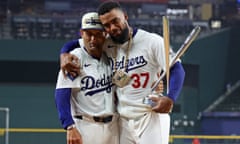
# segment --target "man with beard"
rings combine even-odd
[[[118,100],[117,110],[120,115],[120,144],[168,144],[170,126],[170,119],[169,114],[171,111],[173,104],[176,100],[182,88],[184,80],[185,72],[179,60],[171,67],[170,72],[169,92],[165,96],[149,97],[153,102],[153,106],[143,102],[144,99],[151,94],[151,85],[156,79],[157,72],[162,71],[166,71],[165,52],[163,38],[156,34],[145,31],[144,30],[130,27],[128,23],[128,17],[119,4],[118,2],[108,1],[101,4],[98,10],[100,20],[105,30],[109,35],[104,45],[105,51],[111,59],[111,64],[114,75],[113,76],[113,82],[117,87],[116,91]],[[61,51],[61,66],[64,71],[67,71],[74,75],[79,73],[77,66],[72,64],[71,61],[76,58],[72,55],[67,54],[68,51],[74,48],[74,45],[78,45],[76,41],[66,44]]]

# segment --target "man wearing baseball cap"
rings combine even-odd
[[[112,73],[109,60],[103,51],[103,45],[106,38],[106,34],[103,29],[98,16],[97,12],[89,12],[82,16],[82,24],[80,32],[82,39],[79,39],[80,47],[73,50],[71,53],[78,57],[75,62],[81,65],[79,76],[73,78],[69,74],[66,78],[65,75],[60,69],[55,92],[55,100],[59,118],[62,124],[63,128],[67,130],[67,144],[119,144],[118,116],[115,110],[114,98],[113,94]]]

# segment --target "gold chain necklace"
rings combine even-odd
[[[127,49],[126,58],[124,62],[124,72],[126,72],[126,69],[128,64],[129,50],[131,46],[132,48],[132,40],[133,42],[132,37],[132,31],[131,29],[129,35],[130,39],[128,41],[128,45]],[[117,48],[119,47],[115,47],[115,51],[114,64],[114,70],[116,73],[117,69]]]

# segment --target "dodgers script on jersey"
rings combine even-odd
[[[104,46],[106,49],[107,55],[112,58],[111,61],[112,68],[114,71],[114,63],[117,64],[116,65],[116,69],[120,69],[124,70],[126,56],[128,52],[128,58],[126,71],[131,78],[130,84],[129,84],[122,88],[117,88],[117,93],[119,101],[118,107],[118,111],[122,117],[130,118],[137,118],[142,116],[147,112],[151,111],[150,107],[143,103],[143,98],[151,93],[151,85],[156,79],[156,73],[162,70],[166,71],[165,70],[165,52],[164,45],[162,37],[158,36],[157,34],[151,33],[139,29],[133,33],[133,39],[132,46],[128,47],[128,41],[121,45],[117,45],[113,43],[109,38]],[[116,59],[116,63],[115,63],[115,59]]]
[[[80,72],[82,74],[74,79],[68,78],[64,78],[62,70],[60,71],[57,83],[57,88],[72,88],[71,104],[72,110],[72,115],[83,115],[85,114],[93,116],[98,116],[111,115],[115,113],[115,107],[113,101],[113,97],[112,71],[110,65],[110,61],[107,56],[103,54],[100,60],[92,57],[87,52],[84,48],[77,48],[70,52],[80,58],[79,62],[81,66]]]

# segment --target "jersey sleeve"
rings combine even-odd
[[[80,88],[81,84],[80,83],[80,76],[75,77],[77,78],[72,78],[70,75],[66,77],[64,77],[63,72],[64,71],[60,70],[58,76],[56,87],[56,89],[65,88]]]
[[[177,61],[179,62],[177,62],[171,67],[170,72],[169,89],[169,93],[167,94],[168,96],[169,97],[175,102],[177,99],[180,93],[183,86],[185,76],[185,72],[183,67],[181,63],[181,62]]]
[[[152,34],[152,36],[151,43],[152,43],[151,47],[152,51],[152,56],[153,54],[154,60],[155,60],[157,65],[156,65],[159,69],[161,71],[166,71],[165,53],[164,43],[163,38],[156,34]]]
[[[66,129],[67,129],[68,126],[74,123],[74,121],[72,117],[71,110],[70,98],[71,96],[71,89],[69,88],[65,88],[61,89],[56,89],[55,92],[55,103],[57,108],[58,114],[58,116],[61,122],[63,128]]]
[[[64,44],[62,48],[61,49],[60,53],[68,53],[76,48],[81,47],[80,40],[74,40],[70,41]]]
[[[58,112],[58,116],[64,129],[67,129],[68,126],[74,123],[71,112],[71,105],[70,100],[73,87],[79,89],[81,86],[80,82],[82,77],[78,76],[74,78],[69,75],[68,75],[65,77],[62,70],[60,70],[58,74],[57,82],[55,92],[55,102]],[[73,50],[70,52],[73,54],[79,55],[80,53],[78,48],[77,50],[78,45],[75,45]],[[80,43],[78,40],[77,43]]]
[[[62,71],[59,71],[59,73],[56,87],[55,92],[55,102],[58,112],[58,116],[64,129],[65,129],[70,125],[74,123],[71,113],[71,107],[70,100],[72,88],[77,88],[81,86],[78,84],[80,80],[78,80],[78,77],[74,79],[74,80],[68,77],[64,77]]]

